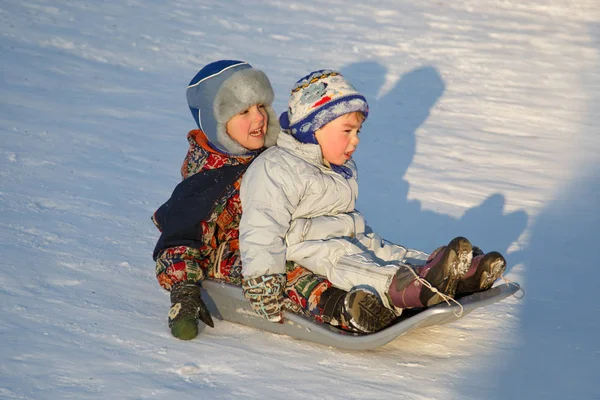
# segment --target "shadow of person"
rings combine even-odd
[[[513,342],[521,344],[517,347],[501,354],[495,368],[472,373],[468,381],[480,380],[488,390],[489,399],[524,398],[589,399],[598,397],[597,373],[599,364],[600,310],[597,299],[597,286],[600,281],[600,270],[594,249],[600,236],[600,215],[597,204],[600,193],[600,169],[596,173],[578,181],[562,191],[565,195],[557,199],[540,213],[532,230],[529,246],[524,252],[526,295],[520,308],[519,329],[514,330]]]
[[[416,153],[416,131],[428,117],[430,110],[446,89],[444,83],[436,69],[428,66],[418,68],[402,76],[393,89],[378,99],[378,93],[385,82],[386,69],[377,62],[369,61],[354,64],[342,69],[342,73],[368,98],[370,108],[368,120],[361,135],[360,149],[355,156],[359,169],[361,188],[359,199],[359,206],[377,204],[382,207],[375,207],[367,216],[372,226],[389,227],[390,213],[384,210],[396,210],[400,213],[419,212],[420,204],[407,202],[408,184],[403,178]],[[384,236],[394,233],[381,231]]]
[[[457,231],[468,238],[472,238],[474,244],[480,247],[485,251],[497,250],[505,254],[508,262],[508,268],[510,271],[511,266],[523,262],[523,257],[522,250],[514,251],[506,255],[506,251],[509,247],[526,229],[528,220],[528,216],[526,212],[522,210],[516,211],[509,213],[504,213],[505,201],[505,197],[500,194],[492,194],[479,205],[467,210],[457,222]],[[450,236],[453,232],[445,232]]]
[[[483,381],[490,399],[525,398],[566,399],[600,399],[600,387],[597,376],[600,363],[600,309],[597,298],[600,271],[595,250],[600,233],[600,212],[597,200],[600,196],[600,167],[593,157],[589,161],[582,151],[580,162],[580,176],[558,191],[558,196],[540,212],[532,229],[528,247],[524,251],[526,293],[519,318],[520,329],[514,332],[514,342],[519,343],[519,347],[505,354],[494,370],[479,371],[469,378]],[[600,93],[595,85],[598,80],[598,68],[580,71],[581,86],[588,89],[587,122],[580,125],[583,131],[578,137],[578,143],[586,143],[588,151],[598,150],[588,147],[596,142],[597,128],[599,123]],[[600,54],[600,23],[589,25],[591,39]]]
[[[404,178],[416,152],[416,131],[429,117],[431,109],[442,96],[445,90],[445,83],[436,68],[429,66],[419,67],[403,75],[391,90],[378,98],[379,93],[386,80],[386,68],[373,61],[364,61],[342,68],[341,72],[367,97],[370,107],[369,118],[361,134],[360,148],[355,157],[359,170],[360,192],[357,208],[364,213],[371,227],[383,236],[397,243],[428,252],[459,235],[466,236],[485,251],[497,250],[505,253],[508,248],[526,229],[528,217],[524,211],[504,213],[505,197],[495,193],[479,205],[469,210],[460,218],[422,209],[420,201],[407,199],[409,184]],[[506,256],[509,266],[521,260],[516,252]]]

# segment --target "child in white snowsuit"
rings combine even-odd
[[[431,255],[386,241],[369,228],[364,218],[355,208],[358,190],[356,165],[351,157],[359,142],[358,133],[368,114],[367,100],[337,72],[320,69],[299,80],[292,89],[288,111],[280,116],[282,130],[275,146],[262,153],[247,170],[240,191],[243,212],[240,224],[240,244],[244,293],[258,313],[275,322],[282,320],[281,295],[285,282],[285,265],[287,261],[297,262],[317,274],[325,276],[334,286],[350,293],[345,299],[346,313],[351,325],[361,332],[364,321],[358,318],[363,310],[373,310],[373,293],[385,311],[398,316],[403,308],[429,307],[462,292],[487,290],[505,269],[505,259],[495,251],[484,256],[477,248],[475,255],[470,242],[462,237],[455,238],[448,245],[436,250]]]

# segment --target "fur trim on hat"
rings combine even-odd
[[[217,124],[217,142],[229,153],[238,155],[248,153],[248,150],[231,138],[226,131],[226,123],[237,114],[256,104],[263,104],[269,118],[265,138],[265,147],[273,146],[276,142],[280,129],[278,119],[271,105],[275,96],[269,81],[264,72],[254,69],[247,69],[235,73],[222,84],[215,97],[213,110]]]

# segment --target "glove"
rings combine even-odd
[[[256,313],[272,322],[283,322],[283,292],[286,281],[286,274],[270,274],[244,280],[242,284],[243,293],[246,299],[248,299],[252,307]]]

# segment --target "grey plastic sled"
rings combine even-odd
[[[284,315],[286,322],[281,324],[270,322],[254,313],[248,302],[243,296],[241,288],[221,282],[212,280],[203,280],[203,297],[212,315],[218,319],[242,324],[275,333],[288,335],[292,337],[350,350],[365,350],[377,348],[388,343],[398,337],[416,329],[452,322],[468,314],[477,308],[497,302],[517,292],[521,288],[516,284],[502,284],[483,292],[470,295],[457,299],[463,307],[463,313],[461,317],[455,316],[461,309],[455,304],[449,305],[442,303],[430,308],[417,312],[410,310],[406,310],[396,323],[378,332],[370,334],[358,334],[344,331],[323,323],[312,320],[304,316],[288,312]]]

